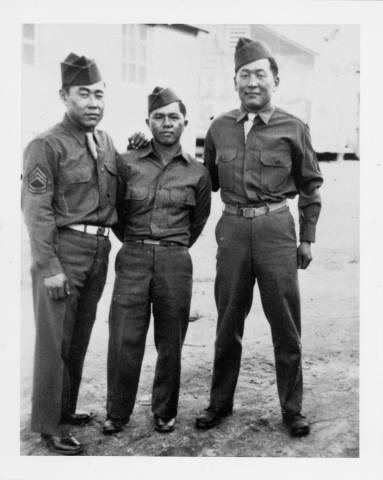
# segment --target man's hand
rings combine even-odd
[[[301,242],[297,249],[297,265],[298,269],[306,269],[312,260],[311,247],[311,243],[309,242]]]
[[[128,142],[129,142],[128,146],[128,150],[135,149],[135,150],[140,149],[142,149],[148,146],[149,142],[150,141],[146,138],[144,133],[140,132],[136,132],[128,138]]]
[[[52,299],[57,300],[62,299],[69,295],[70,295],[70,289],[68,280],[64,272],[56,275],[44,278],[44,286],[46,287],[48,294]]]

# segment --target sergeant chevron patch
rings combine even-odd
[[[38,194],[46,193],[47,189],[48,179],[47,175],[43,169],[37,164],[29,174],[28,177],[28,189],[31,193]]]

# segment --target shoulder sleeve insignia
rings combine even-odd
[[[37,194],[41,194],[46,192],[48,183],[48,177],[43,168],[38,165],[36,165],[28,175],[28,190],[32,193]]]

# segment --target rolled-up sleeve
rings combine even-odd
[[[294,177],[299,196],[298,201],[299,218],[300,232],[299,237],[301,242],[315,242],[316,227],[321,209],[321,198],[319,192],[319,188],[323,183],[323,179],[314,150],[311,143],[310,133],[308,126],[302,124],[297,139],[294,162],[295,166],[294,171]]]
[[[24,152],[23,165],[22,194],[21,204],[30,239],[33,264],[40,268],[44,276],[52,276],[63,272],[62,267],[57,256],[57,229],[54,212],[52,205],[54,196],[55,179],[55,155],[52,148],[46,140],[38,138],[29,143]]]

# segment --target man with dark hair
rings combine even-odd
[[[32,279],[36,334],[32,411],[32,430],[40,433],[49,448],[59,454],[76,455],[84,448],[70,433],[70,425],[86,424],[93,418],[91,413],[75,412],[84,360],[96,314],[97,305],[105,285],[110,247],[109,229],[117,220],[115,201],[117,184],[115,150],[110,137],[105,132],[95,129],[103,117],[105,85],[95,61],[72,53],[61,63],[62,85],[60,96],[66,108],[66,113],[62,122],[36,137],[25,149],[22,194],[22,206],[30,237],[32,257]]]
[[[196,428],[209,429],[220,423],[222,418],[232,413],[234,394],[240,368],[244,322],[251,308],[254,284],[258,281],[263,309],[271,328],[275,356],[277,384],[283,419],[292,435],[299,436],[309,434],[309,424],[301,413],[302,403],[301,329],[297,268],[305,269],[312,259],[311,244],[315,239],[315,229],[321,206],[318,190],[323,181],[311,143],[308,127],[297,118],[272,105],[272,97],[279,84],[278,67],[269,48],[260,42],[240,37],[236,47],[234,84],[241,103],[241,107],[221,115],[212,122],[205,140],[204,162],[210,172],[214,191],[221,190],[221,198],[225,205],[223,214],[216,228],[216,237],[218,245],[215,295],[218,312],[214,365],[209,406],[203,415],[196,420]],[[299,194],[300,244],[297,248],[294,222],[286,201]]]
[[[116,275],[109,321],[107,418],[102,433],[109,434],[119,432],[128,421],[134,406],[152,308],[154,320],[154,341],[158,352],[152,394],[152,407],[156,430],[162,433],[170,432],[174,429],[179,397],[181,362],[181,351],[188,325],[192,287],[192,264],[188,249],[192,246],[201,233],[210,212],[211,187],[208,170],[181,149],[180,138],[187,123],[185,106],[171,89],[156,87],[148,98],[148,118],[146,122],[154,136],[151,142],[145,149],[121,155],[118,161],[118,170],[120,185],[117,200],[119,216],[119,224],[115,231],[123,244],[116,258]]]

